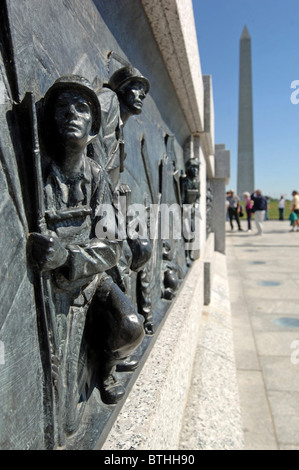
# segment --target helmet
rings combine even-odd
[[[145,93],[148,93],[150,88],[149,81],[143,76],[141,74],[136,68],[130,66],[126,66],[117,70],[111,77],[108,83],[108,85],[112,90],[116,92],[120,87],[129,83],[133,81],[142,83],[145,87]]]
[[[59,78],[55,81],[53,85],[49,88],[44,97],[44,110],[45,114],[50,114],[50,119],[53,115],[52,113],[55,100],[59,92],[66,90],[74,90],[80,92],[87,100],[91,107],[93,119],[92,130],[92,134],[97,135],[100,129],[101,119],[101,110],[100,103],[93,87],[91,83],[85,78],[78,75],[67,75]]]
[[[193,166],[197,166],[198,167],[200,166],[200,162],[199,158],[195,157],[196,158],[192,158],[187,161],[185,165],[187,169]]]

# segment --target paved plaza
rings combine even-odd
[[[256,236],[254,222],[252,233],[246,232],[246,220],[241,221],[245,232],[231,231],[228,222],[226,228],[226,257],[235,354],[242,420],[244,433],[245,449],[286,450],[299,449],[299,266],[299,233],[290,233],[290,221],[265,221],[264,226],[264,235]]]

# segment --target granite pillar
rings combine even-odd
[[[226,218],[225,195],[225,188],[229,181],[230,175],[230,151],[226,149],[224,144],[215,144],[215,177],[211,181],[211,187],[213,198],[211,224],[211,228],[215,235],[215,250],[221,253],[225,253],[225,224]]]

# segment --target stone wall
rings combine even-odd
[[[130,118],[124,129],[126,160],[121,182],[130,186],[133,204],[182,204],[181,182],[185,175],[188,160],[199,159],[199,181],[200,245],[196,255],[204,259],[207,231],[206,191],[208,182],[214,178],[214,116],[211,78],[202,79],[191,0],[166,0],[155,2],[144,0],[84,0],[84,8],[81,0],[23,0],[7,0],[1,3],[0,62],[0,158],[0,184],[2,195],[0,206],[1,233],[1,280],[0,339],[5,358],[0,363],[1,408],[0,423],[0,449],[54,449],[59,447],[57,436],[57,413],[51,380],[51,342],[47,323],[39,310],[40,299],[35,272],[30,264],[27,248],[27,239],[35,224],[36,214],[33,155],[36,149],[34,121],[37,105],[57,77],[75,73],[87,78],[99,91],[115,71],[127,63],[136,67],[150,82],[150,91],[144,102],[142,114]],[[155,367],[148,358],[157,338],[163,338],[163,326],[176,298],[179,306],[181,291],[173,292],[169,298],[163,298],[163,242],[160,238],[154,246],[154,258],[148,269],[155,335],[147,335],[138,351],[140,363],[138,371],[118,375],[127,390],[124,400],[116,405],[104,405],[96,388],[92,393],[76,431],[65,438],[62,447],[69,449],[83,449],[100,448],[114,423],[143,367]],[[179,285],[195,263],[186,256],[183,236],[178,241],[170,234],[170,244],[176,268],[180,267]],[[203,267],[196,267],[200,277],[197,281],[198,311],[184,327],[185,341],[192,330],[195,337],[200,320],[204,286]],[[188,370],[179,394],[172,397],[182,404],[187,390],[195,346],[194,340],[177,370]],[[130,271],[127,295],[138,309],[138,286],[136,273]],[[170,335],[171,349],[184,348],[181,340]],[[164,342],[160,340],[159,347],[163,349]],[[225,197],[220,188],[219,198]],[[176,377],[170,367],[169,374]],[[175,357],[180,360],[178,349]]]

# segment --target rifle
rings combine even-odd
[[[44,371],[44,388],[45,394],[44,401],[46,417],[46,421],[45,434],[47,446],[50,448],[63,445],[60,414],[61,408],[61,386],[59,378],[59,338],[57,330],[55,315],[55,308],[53,302],[51,281],[49,272],[42,272],[39,270],[34,270],[35,282],[35,290],[37,302],[37,310]],[[34,179],[35,201],[35,207],[36,213],[34,230],[40,233],[46,233],[47,229],[45,218],[45,209],[42,168],[38,129],[37,116],[35,101],[33,93],[27,93],[26,98],[30,119],[32,150],[32,166]]]

